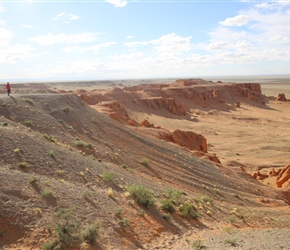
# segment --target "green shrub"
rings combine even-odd
[[[47,198],[52,196],[53,194],[51,190],[47,188],[46,188],[44,189],[40,192],[40,193],[43,198]]]
[[[142,158],[140,162],[142,164],[145,166],[149,166],[150,160],[147,158]]]
[[[68,113],[71,111],[69,107],[65,107],[61,110],[63,110],[63,112]]]
[[[82,235],[82,239],[86,242],[90,244],[95,245],[96,241],[96,239],[99,235],[99,224],[97,223],[93,223],[95,224],[88,225],[84,231],[83,231]]]
[[[30,126],[34,125],[32,123],[32,121],[25,119],[24,122],[25,125],[30,127]]]
[[[87,148],[91,150],[93,149],[92,143],[91,145],[90,143],[86,145]]]
[[[6,122],[2,122],[2,126],[6,127],[7,125],[8,127],[8,123]]]
[[[238,246],[237,242],[235,238],[231,238],[233,239],[227,239],[223,242],[226,244],[230,244],[229,245],[234,247]]]
[[[172,203],[177,204],[179,204],[180,199],[183,193],[182,191],[176,190],[171,188],[167,188],[169,189],[166,189],[165,194],[166,198],[172,201]]]
[[[202,240],[199,239],[199,240],[194,241],[192,245],[193,249],[198,250],[205,249],[206,248],[202,241]]]
[[[126,231],[130,229],[131,225],[130,226],[130,222],[128,218],[124,218],[122,221],[122,223],[123,227]]]
[[[137,203],[146,207],[148,207],[155,204],[155,200],[153,191],[141,185],[132,185],[127,187],[127,191],[129,192],[131,196]]]
[[[42,250],[52,250],[56,248],[53,246],[56,244],[52,241],[48,242],[47,242],[42,245]]]
[[[84,142],[83,143],[80,139],[76,139],[76,146],[79,147],[83,147],[85,145]]]
[[[196,209],[194,205],[190,203],[182,203],[179,207],[179,211],[180,215],[186,218],[198,218],[199,216]]]
[[[19,161],[18,166],[20,169],[24,169],[28,167],[28,166],[27,162],[20,162]]]
[[[34,105],[34,101],[30,98],[22,98],[25,102],[29,104]]]
[[[111,184],[114,184],[115,180],[115,177],[113,173],[111,172],[107,172],[102,175],[102,176],[105,180]]]
[[[175,210],[174,205],[172,201],[173,200],[166,198],[168,199],[165,199],[161,201],[161,208],[169,212],[169,213],[173,213]]]
[[[48,154],[49,154],[50,157],[54,158],[54,151],[52,150],[50,150]]]
[[[165,220],[170,221],[172,219],[172,215],[169,213],[167,213],[162,216]]]
[[[43,137],[48,140],[54,143],[57,141],[50,135],[46,134],[45,135],[44,133]]]

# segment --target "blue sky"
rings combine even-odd
[[[64,80],[85,79],[179,78],[210,76],[224,76],[289,74],[290,64],[290,1],[199,1],[131,0],[83,1],[60,1],[56,0],[38,1],[34,0],[20,1],[0,1],[0,79],[7,81],[11,79],[55,79]]]

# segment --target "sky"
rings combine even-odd
[[[95,0],[70,1],[48,0],[0,1],[0,80],[7,81],[28,79],[85,80],[163,78],[188,78],[204,76],[284,75],[290,73],[290,1],[264,1],[240,0],[230,1],[160,0]]]

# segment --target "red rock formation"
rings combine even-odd
[[[256,172],[252,175],[255,179],[260,180],[265,180],[263,179],[270,177],[266,174],[259,173],[261,172],[259,171]]]
[[[278,175],[276,182],[278,188],[281,188],[285,183],[285,186],[289,186],[290,182],[290,180],[287,184],[286,182],[290,179],[290,164],[289,164],[279,173],[279,177]]]
[[[273,167],[269,173],[269,176],[277,176],[277,173]]]
[[[184,115],[187,113],[183,104],[179,105],[176,104],[175,99],[171,98],[155,97],[152,98],[142,98],[141,101],[142,101],[148,106],[153,109],[164,108],[165,108],[171,113],[177,115]]]
[[[152,124],[147,120],[146,119],[142,121],[141,126],[149,128],[154,128],[154,124]]]
[[[191,131],[187,131],[175,130],[172,132],[167,132],[169,133],[161,132],[159,133],[158,138],[166,141],[175,143],[183,147],[185,147],[191,150],[196,150],[201,151],[205,153],[207,153],[207,142],[205,138],[201,135],[195,133]]]
[[[279,101],[287,101],[286,97],[284,93],[279,93],[277,99]]]

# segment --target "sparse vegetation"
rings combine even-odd
[[[148,189],[142,185],[132,185],[127,187],[127,191],[129,192],[131,197],[139,204],[144,206],[147,207],[151,206],[155,204],[155,200],[154,193],[152,190]]]
[[[145,166],[149,166],[150,162],[151,161],[147,158],[142,158],[140,161],[141,164]]]
[[[18,148],[16,148],[12,151],[16,154],[18,154],[21,150]]]
[[[182,203],[179,207],[179,211],[180,215],[186,218],[195,218],[195,219],[199,217],[199,215],[195,207],[192,203],[189,203],[185,202],[187,203]]]
[[[50,150],[48,154],[49,154],[50,157],[54,158],[54,151],[52,150]]]
[[[2,122],[2,126],[5,127],[9,126],[8,125],[8,123],[6,122]]]
[[[224,242],[224,243],[234,247],[238,246],[237,242],[235,238],[230,238],[232,239],[226,239]]]
[[[68,113],[72,110],[68,107],[64,107],[62,110],[63,112]]]
[[[161,201],[161,208],[169,212],[169,213],[173,213],[175,210],[175,208],[172,200],[167,198]]]
[[[85,145],[84,142],[83,143],[80,139],[76,139],[76,146],[79,147],[83,147]]]
[[[25,125],[29,127],[31,127],[33,125],[32,121],[25,119],[24,122]]]
[[[51,190],[47,188],[43,189],[40,193],[43,198],[48,198],[53,196],[53,194],[52,190]]]
[[[18,164],[18,168],[22,169],[26,169],[28,167],[28,163],[26,162],[19,162]]]
[[[111,172],[106,172],[102,175],[103,179],[105,179],[108,183],[112,184],[111,185],[115,183],[115,175]]]
[[[25,97],[26,98],[22,98],[23,100],[24,101],[29,104],[32,105],[34,105],[34,103],[33,99]]]
[[[162,216],[165,220],[170,221],[172,219],[172,215],[170,213],[166,213]]]
[[[202,240],[198,239],[199,240],[195,240],[192,244],[192,248],[196,250],[199,250],[207,248],[206,247],[203,242]]]
[[[112,188],[109,188],[107,192],[109,197],[113,197],[115,194]]]
[[[83,241],[84,241],[92,245],[94,245],[96,244],[96,240],[99,235],[99,231],[100,227],[98,222],[95,222],[95,223],[88,225],[82,233],[82,237]]]
[[[121,216],[122,212],[123,214],[123,209],[120,207],[119,206],[116,210],[115,214],[117,215],[115,216]]]
[[[122,221],[122,225],[124,229],[124,230],[128,231],[129,230],[131,226],[130,222],[128,218],[124,218]]]
[[[45,134],[44,133],[43,137],[48,140],[54,143],[56,143],[56,141],[51,135]]]

